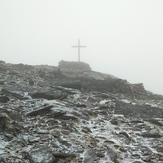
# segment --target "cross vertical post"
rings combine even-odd
[[[81,46],[80,44],[80,40],[78,40],[78,45],[76,46],[71,46],[77,48],[78,48],[78,62],[80,62],[80,48],[83,48],[87,46]]]

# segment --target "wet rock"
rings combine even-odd
[[[98,151],[100,152],[96,152],[96,156],[101,158],[105,157],[105,152],[103,151]]]
[[[64,116],[66,113],[66,111],[60,111],[56,112],[58,111],[53,111],[53,117],[55,118],[59,117],[57,118]]]
[[[91,133],[92,132],[88,127],[84,127],[81,131],[85,133]]]
[[[6,163],[5,159],[2,157],[0,157],[0,163]]]
[[[3,73],[7,71],[4,67],[0,66],[0,73]]]
[[[18,151],[16,150],[23,149],[21,148],[27,146],[27,141],[26,143],[25,139],[21,138],[15,138],[11,141],[10,142],[8,145],[7,144],[5,148],[15,151]]]

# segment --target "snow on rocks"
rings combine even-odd
[[[65,82],[65,77],[66,73],[60,78],[56,76],[52,67],[50,69],[44,68],[19,65],[15,66],[9,65],[6,71],[1,71],[0,73],[3,78],[5,75],[5,81],[1,90],[0,94],[10,99],[5,101],[0,101],[0,161],[8,163],[10,162],[35,163],[50,163],[54,162],[59,163],[139,163],[147,162],[154,163],[163,161],[163,143],[162,139],[163,129],[163,111],[161,107],[161,96],[157,101],[158,95],[154,100],[146,99],[146,102],[150,100],[150,105],[140,103],[139,99],[133,101],[133,96],[130,98],[124,94],[120,97],[118,93],[102,92],[95,90],[80,90],[72,88],[68,88],[57,85],[59,81]],[[37,81],[41,81],[46,84],[36,85]],[[28,76],[30,76],[33,84],[30,85]],[[136,87],[138,92],[142,87]]]

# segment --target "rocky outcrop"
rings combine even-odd
[[[70,61],[72,62],[66,61],[62,61],[64,60],[60,61],[58,67],[62,69],[75,70],[87,71],[91,71],[91,69],[89,65],[89,64],[82,62],[74,62]]]
[[[1,66],[9,66],[7,71],[0,72],[3,82],[0,86],[1,87],[0,96],[0,162],[7,163],[11,162],[34,163],[102,163],[141,163],[145,162],[156,163],[161,163],[163,160],[163,143],[162,139],[163,129],[163,101],[161,95],[155,95],[145,90],[142,84],[131,84],[124,80],[116,78],[110,75],[94,72],[81,73],[80,75],[74,72],[59,70],[55,67],[42,66],[30,67],[22,65],[7,65],[5,63]],[[13,67],[11,71],[9,67]],[[28,81],[32,79],[32,83]]]

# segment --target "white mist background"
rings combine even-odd
[[[75,0],[0,0],[0,59],[10,63],[20,63],[36,65],[43,64],[47,64],[57,66],[59,61],[63,60],[70,61],[77,61],[77,48],[72,48],[71,46],[76,45],[79,38],[82,46],[86,44],[87,48],[81,48],[81,61],[89,63],[93,70],[111,74],[120,78],[125,79],[132,83],[143,83],[146,89],[155,93],[163,94],[163,0]]]

